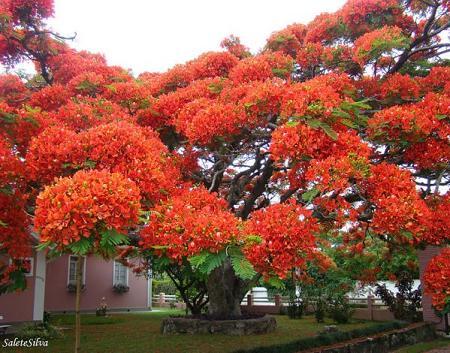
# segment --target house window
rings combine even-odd
[[[121,284],[124,285],[128,285],[128,267],[124,265],[120,262],[118,261],[114,261],[113,285]]]
[[[69,265],[68,280],[68,284],[76,284],[76,271],[78,256],[71,255],[70,257],[69,255]],[[87,258],[83,257],[82,276],[82,284],[85,284],[85,279],[86,263],[86,259]]]

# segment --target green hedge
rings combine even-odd
[[[308,349],[335,344],[357,338],[365,337],[388,331],[405,327],[409,324],[400,322],[389,322],[387,323],[383,323],[376,325],[345,332],[338,332],[323,334],[319,334],[318,336],[300,339],[287,343],[263,347],[258,347],[250,349],[233,351],[233,353],[293,353]]]
[[[178,294],[177,288],[176,287],[173,282],[169,279],[163,279],[159,280],[157,279],[153,279],[152,284],[152,289],[153,295],[156,295],[160,293],[164,293],[166,294],[173,295]]]

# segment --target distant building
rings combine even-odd
[[[75,285],[76,275],[75,266],[77,256],[65,255],[50,261],[46,261],[44,253],[36,251],[30,259],[31,266],[30,271],[27,275],[27,287],[26,291],[5,294],[0,296],[0,324],[29,321],[42,321],[44,311],[55,312],[67,312],[74,311],[75,301]],[[81,311],[95,311],[104,296],[110,310],[124,311],[131,310],[147,310],[151,305],[151,279],[136,276],[129,268],[116,261],[107,261],[94,256],[88,256],[84,258],[83,271],[83,289],[81,295]]]

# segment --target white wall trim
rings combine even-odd
[[[35,273],[34,290],[33,315],[33,321],[43,321],[45,294],[46,268],[46,257],[44,252],[40,251],[36,252],[35,259],[35,264],[34,269]]]
[[[152,280],[153,274],[152,276],[152,271],[150,268],[147,278],[147,306],[151,311],[152,307]]]

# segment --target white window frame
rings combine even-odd
[[[68,260],[67,282],[67,285],[72,284],[76,284],[76,280],[72,281],[70,279],[70,270],[71,258],[76,258],[79,256],[77,255],[69,255]],[[86,263],[87,261],[86,256],[82,256],[83,260],[84,260],[82,276],[82,284],[85,285],[86,283]]]
[[[128,266],[123,265],[120,261],[114,260],[113,263],[113,286],[117,284],[122,284],[128,286],[129,284],[129,270]],[[120,264],[121,266],[125,267],[126,273],[125,278],[125,283],[117,283],[116,280],[116,263]]]

